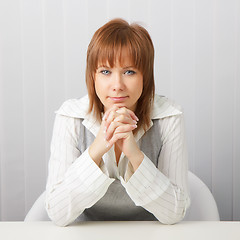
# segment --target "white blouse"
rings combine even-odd
[[[49,172],[46,190],[46,209],[50,218],[59,226],[65,226],[71,223],[86,209],[94,205],[98,200],[102,198],[111,184],[115,179],[119,179],[130,197],[137,206],[141,206],[151,213],[161,222],[165,224],[173,224],[182,220],[190,203],[188,188],[188,166],[185,135],[183,117],[180,107],[169,101],[167,98],[156,95],[151,119],[159,119],[162,146],[157,168],[153,163],[146,155],[138,168],[134,173],[130,161],[122,154],[120,158],[118,166],[116,163],[115,155],[113,146],[104,156],[99,168],[89,155],[87,148],[81,155],[78,147],[78,143],[80,134],[80,119],[84,119],[82,124],[96,136],[99,130],[100,125],[91,114],[86,114],[88,107],[88,96],[78,99],[71,99],[65,102],[57,112],[54,125],[51,146],[51,154],[49,162]],[[137,144],[145,132],[140,129],[135,136]]]

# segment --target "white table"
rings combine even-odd
[[[240,240],[240,222],[186,222],[184,221],[174,225],[163,225],[158,222],[84,222],[74,225],[66,227],[60,227],[56,226],[51,222],[0,222],[0,239],[3,240],[41,240],[94,240],[127,240],[131,239],[136,240],[169,240],[173,239],[178,240],[189,240],[187,239],[196,240],[200,239],[203,240]]]

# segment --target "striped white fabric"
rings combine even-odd
[[[172,224],[178,222],[183,219],[187,208],[190,202],[187,184],[187,178],[188,166],[184,131],[183,116],[182,112],[179,107],[172,103],[166,97],[161,97],[156,95],[153,110],[152,119],[159,119],[162,147],[157,168],[145,154],[143,161],[136,171],[134,172],[127,158],[122,154],[117,166],[113,147],[103,156],[103,160],[100,169],[95,163],[88,154],[88,148],[84,153],[80,154],[78,147],[78,143],[80,134],[80,118],[84,118],[83,125],[92,132],[95,136],[98,132],[100,124],[96,122],[92,115],[86,115],[86,111],[88,106],[88,96],[80,99],[72,99],[65,102],[57,112],[53,132],[51,147],[51,156],[49,162],[49,172],[46,190],[46,208],[50,218],[59,226],[66,226],[75,220],[85,209],[90,207],[103,197],[111,183],[116,179],[120,179],[122,184],[131,198],[137,206],[141,206],[153,214],[161,222],[165,224]],[[138,143],[144,133],[141,128],[135,137]]]

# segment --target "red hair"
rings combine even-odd
[[[87,55],[86,74],[86,83],[88,91],[89,101],[89,113],[93,111],[97,119],[101,122],[101,112],[103,112],[104,107],[95,92],[95,74],[99,64],[109,63],[112,68],[118,59],[121,64],[124,60],[121,55],[123,48],[127,50],[132,62],[133,66],[141,72],[143,76],[143,90],[136,107],[135,113],[138,117],[140,119],[138,123],[138,130],[142,125],[145,130],[150,124],[151,120],[150,115],[154,98],[155,91],[154,76],[154,47],[150,36],[146,29],[137,24],[128,24],[124,19],[114,19],[104,25],[95,32],[88,47]]]

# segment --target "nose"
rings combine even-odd
[[[114,73],[112,84],[113,91],[123,91],[124,89],[124,83],[123,78],[121,73],[116,73],[115,75]]]

